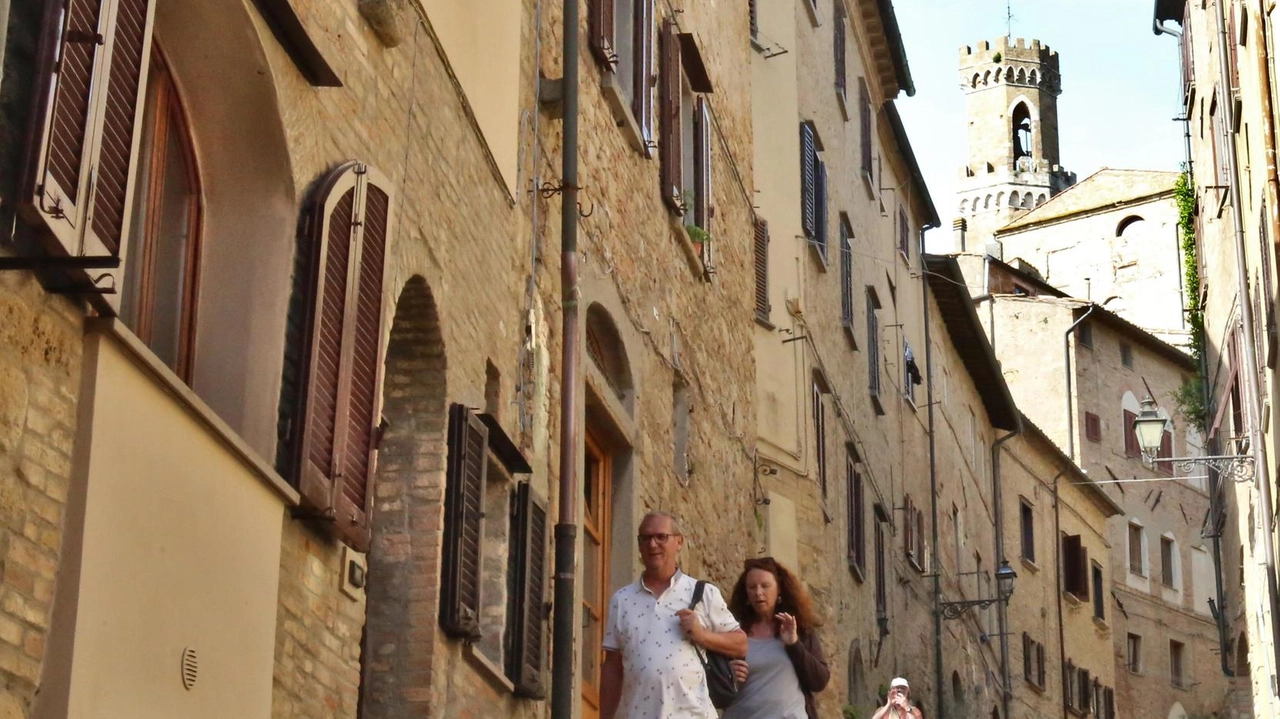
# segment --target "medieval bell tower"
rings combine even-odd
[[[958,182],[955,251],[985,252],[994,232],[1075,183],[1075,175],[1060,167],[1057,102],[1061,89],[1058,54],[1038,41],[1002,37],[993,43],[981,42],[975,48],[961,47],[959,62],[960,83],[967,97],[968,161]]]

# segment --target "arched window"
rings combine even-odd
[[[1027,78],[1025,69],[1019,69],[1017,73],[1017,83],[1023,84],[1026,82]]]
[[[1029,109],[1025,103],[1021,102],[1015,106],[1012,115],[1012,132],[1013,154],[1014,160],[1032,156],[1032,127]]]
[[[1015,191],[1010,193],[1009,202],[1009,206],[1016,208],[1021,207],[1021,195]]]
[[[1005,79],[1008,82],[1014,82],[1014,69],[1011,67],[1006,70]]]
[[[986,71],[983,75],[983,85],[989,84],[991,76],[991,71]]]
[[[997,193],[995,203],[997,208],[1001,207],[1004,203],[1004,192],[1002,191]]]
[[[972,78],[971,83],[971,87],[975,89],[978,85],[980,80],[980,75],[977,73],[975,73]]]
[[[1045,194],[1041,194],[1037,196],[1035,205],[1038,206],[1043,205],[1047,198]]]
[[[953,706],[957,712],[962,714],[964,709],[965,699],[963,685],[958,671],[953,671],[951,678],[951,685]]]
[[[145,99],[143,122],[134,186],[132,224],[125,244],[129,264],[121,299],[121,316],[127,326],[185,381],[190,381],[200,252],[201,195],[199,174],[185,110],[167,64],[157,46],[152,54]]]
[[[600,305],[594,304],[587,310],[586,325],[586,348],[589,356],[619,400],[627,410],[631,411],[631,400],[633,387],[630,368],[621,339],[607,311]]]
[[[1033,69],[1030,72],[1028,76],[1028,83],[1032,85],[1038,85],[1038,76],[1037,71]]]
[[[1116,229],[1116,236],[1119,237],[1131,236],[1143,230],[1145,222],[1141,216],[1133,215],[1129,215],[1119,222]]]

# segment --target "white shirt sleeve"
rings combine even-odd
[[[704,617],[708,624],[708,628],[717,633],[729,632],[740,628],[738,622],[728,608],[725,600],[719,589],[711,583],[706,583],[704,590],[702,605],[705,609]]]
[[[622,641],[621,630],[618,623],[619,615],[619,596],[622,592],[616,592],[610,599],[608,607],[605,632],[602,642],[603,648],[608,651],[619,651],[622,647]]]

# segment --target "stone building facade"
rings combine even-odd
[[[1002,258],[1025,260],[1042,273],[1042,279],[1071,296],[1094,301],[1167,342],[1186,349],[1190,344],[1190,332],[1183,309],[1186,305],[1178,211],[1173,189],[1180,173],[1141,170],[1103,169],[1067,189],[1036,209],[997,230],[995,236]]]
[[[1090,675],[1084,684],[1093,710],[1098,717],[1127,715],[1115,696],[1116,680],[1109,606],[1104,584],[1092,583],[1094,569],[1109,577],[1111,559],[1106,528],[1109,519],[1123,510],[1024,414],[1022,435],[1001,447],[1000,470],[1003,486],[1004,544],[1018,571],[1017,589],[1009,603],[1007,632],[1011,650],[1011,688],[1014,701],[1010,718],[1029,718],[1061,715],[1065,696],[1073,690],[1079,698],[1083,671]],[[1104,607],[1098,612],[1094,592],[1101,588]]]
[[[1187,471],[1166,462],[1148,462],[1143,456],[1131,426],[1148,394],[1172,423],[1158,457],[1184,457],[1202,455],[1203,441],[1194,424],[1176,410],[1175,394],[1197,370],[1187,355],[1101,306],[1072,298],[1033,275],[988,256],[963,258],[970,285],[994,287],[980,312],[1012,392],[1030,418],[1120,510],[1107,524],[1104,555],[1093,551],[1076,590],[1064,582],[1062,600],[1069,612],[1083,604],[1094,615],[1096,632],[1113,645],[1115,703],[1126,716],[1163,717],[1179,713],[1200,714],[1224,710],[1230,704],[1229,683],[1220,670],[1214,609],[1218,558],[1205,535],[1205,519],[1209,509],[1208,482],[1202,471]],[[1023,347],[1050,347],[1063,342],[1064,354],[1023,352]],[[1015,285],[1023,290],[1005,294],[999,291]]]
[[[1211,525],[1226,561],[1222,573],[1223,595],[1218,609],[1221,628],[1221,668],[1234,685],[1233,715],[1275,716],[1280,710],[1280,689],[1277,684],[1278,646],[1277,531],[1273,512],[1276,476],[1275,367],[1276,238],[1280,236],[1278,180],[1272,157],[1276,146],[1276,11],[1272,4],[1226,0],[1212,3],[1164,1],[1155,4],[1156,34],[1170,35],[1179,45],[1181,66],[1178,110],[1186,124],[1188,142],[1183,160],[1188,170],[1182,208],[1186,221],[1184,244],[1196,263],[1187,273],[1200,289],[1191,307],[1204,327],[1202,339],[1204,399],[1201,420],[1211,454],[1245,456],[1250,476],[1214,476]]]
[[[0,716],[321,717],[547,715],[551,526],[555,517],[562,311],[577,312],[583,326],[579,466],[583,531],[579,586],[580,666],[589,668],[599,642],[588,613],[638,570],[634,526],[645,510],[663,508],[685,518],[688,571],[727,584],[756,542],[750,499],[755,427],[751,346],[751,115],[745,66],[751,51],[748,13],[726,5],[692,7],[679,14],[650,2],[634,56],[647,57],[649,78],[680,78],[673,93],[636,101],[634,127],[619,127],[616,70],[590,53],[589,13],[582,13],[580,288],[572,306],[560,294],[558,187],[562,119],[540,78],[562,74],[558,7],[498,0],[479,9],[438,2],[106,1],[97,17],[46,12],[46,4],[19,0],[8,7],[4,84],[4,138],[5,260],[34,268],[3,271],[3,495],[6,499]],[[79,166],[54,152],[75,147],[28,108],[51,102],[55,112],[83,112]],[[47,86],[41,74],[60,53],[88,65]],[[120,210],[116,228],[83,225],[82,196],[95,197],[94,213]],[[75,80],[111,94],[123,106],[100,108]],[[580,679],[572,689],[589,717],[592,687]],[[124,181],[123,189],[94,184],[109,165]],[[450,559],[465,552],[480,560],[471,573]],[[658,157],[681,138],[689,156]],[[477,496],[488,521],[458,500]]]

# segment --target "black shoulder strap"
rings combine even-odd
[[[696,606],[702,599],[706,582],[705,580],[698,580],[695,585],[695,587],[689,607],[691,609],[695,608]]]

